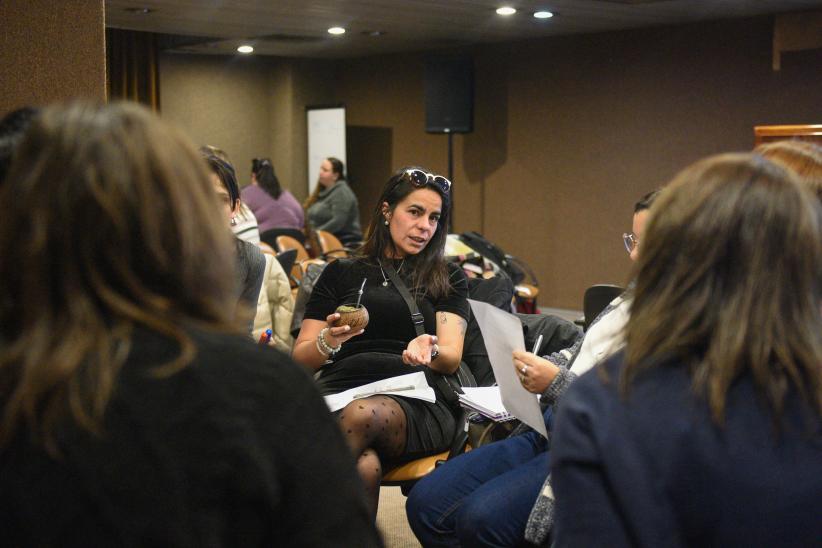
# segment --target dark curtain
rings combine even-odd
[[[107,95],[110,100],[129,100],[142,103],[157,113],[160,109],[160,100],[158,54],[157,38],[153,33],[106,28]]]

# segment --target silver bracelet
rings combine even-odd
[[[329,328],[325,326],[319,333],[317,337],[317,348],[321,354],[328,356],[332,356],[338,352],[341,348],[341,344],[339,344],[335,347],[331,347],[326,341],[324,336],[326,332],[328,332]]]

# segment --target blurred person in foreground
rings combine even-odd
[[[0,220],[0,401],[2,412],[0,435],[0,528],[10,546],[166,546],[379,545],[348,448],[308,375],[281,354],[247,340],[232,321],[235,299],[234,248],[204,163],[186,139],[136,104],[114,104],[100,107],[82,104],[49,108],[35,120],[21,144],[0,195],[8,206]]]
[[[625,350],[581,378],[568,390],[556,420],[551,465],[556,503],[556,546],[812,546],[822,540],[822,368],[822,212],[818,200],[786,170],[753,154],[731,154],[707,158],[683,170],[663,192],[652,208],[637,267],[636,290],[625,334]]]

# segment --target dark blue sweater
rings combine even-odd
[[[603,381],[599,367],[582,376],[567,392],[556,417],[552,449],[552,479],[556,500],[556,546],[636,546],[659,547],[696,546],[822,546],[822,423],[793,393],[789,394],[779,434],[775,431],[771,414],[748,377],[739,378],[728,394],[726,420],[721,428],[711,421],[706,401],[694,395],[687,370],[677,363],[668,363],[642,375],[633,385],[627,400],[619,395],[616,385],[623,358],[621,353],[602,365],[611,382]]]

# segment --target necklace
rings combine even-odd
[[[384,280],[382,284],[383,287],[387,287],[389,285],[389,281],[382,267],[381,261],[378,261],[382,276]],[[397,273],[398,275],[404,265],[404,260],[403,258],[398,269],[397,268]]]

